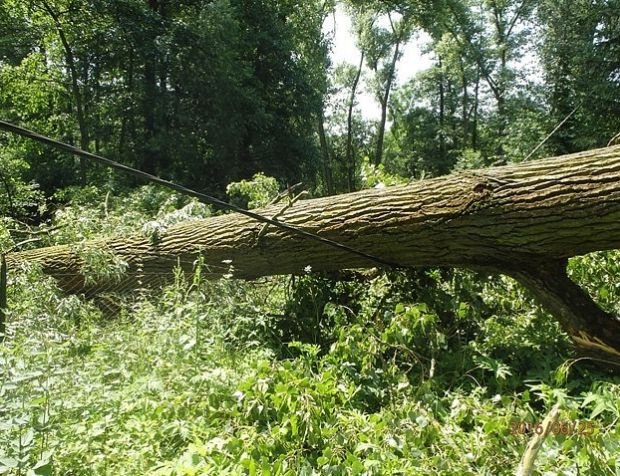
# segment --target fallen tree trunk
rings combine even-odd
[[[553,313],[580,348],[620,358],[620,320],[602,311],[585,292],[567,277],[566,264],[569,257],[594,251],[620,248],[620,146],[514,165],[459,173],[405,185],[297,202],[284,212],[278,205],[260,211],[264,216],[278,216],[278,220],[404,267],[439,266],[481,269],[511,275],[532,289],[542,303]],[[209,275],[213,277],[229,274],[242,278],[254,278],[267,275],[302,273],[308,266],[317,272],[377,266],[373,261],[273,227],[264,225],[240,214],[229,214],[172,226],[159,237],[138,236],[93,242],[89,246],[108,250],[129,264],[125,277],[116,283],[104,282],[88,283],[83,273],[83,259],[68,246],[57,246],[7,255],[9,272],[22,262],[36,262],[67,291],[92,295],[103,289],[136,288],[156,281],[178,264],[188,271],[198,255],[202,256]]]

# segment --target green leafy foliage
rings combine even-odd
[[[568,339],[525,289],[509,278],[461,270],[355,271],[272,278],[250,283],[229,279],[207,282],[201,258],[191,273],[175,272],[174,279],[160,290],[89,298],[64,294],[37,267],[26,265],[10,274],[6,335],[0,345],[0,475],[154,474],[159,475],[444,475],[513,474],[529,438],[518,429],[535,428],[552,406],[560,404],[560,430],[547,437],[535,464],[540,474],[620,474],[620,381],[573,357]],[[0,116],[86,149],[229,199],[239,206],[256,209],[273,201],[281,185],[304,181],[312,194],[405,184],[412,179],[521,160],[575,107],[579,107],[571,120],[538,151],[537,156],[602,145],[618,130],[618,2],[552,1],[353,1],[360,54],[351,64],[328,64],[329,38],[322,25],[334,2],[275,0],[161,1],[7,0],[0,4]],[[154,186],[142,186],[28,141],[2,134],[0,146],[0,251],[67,243],[81,256],[87,282],[121,281],[128,263],[108,250],[85,244],[95,239],[141,233],[154,245],[176,224],[214,215],[209,206]],[[620,313],[619,252],[607,251],[570,259],[569,272],[606,311]],[[398,50],[414,31],[426,33],[432,66],[397,86]],[[384,114],[379,121],[362,117],[362,91],[375,95]]]
[[[321,31],[326,6],[321,2],[305,2],[302,6],[290,1],[191,1],[167,5],[163,2],[37,0],[26,4],[12,0],[0,6],[0,29],[3,33],[0,45],[0,112],[3,118],[28,126],[46,134],[156,174],[172,177],[194,187],[208,188],[222,195],[226,183],[250,177],[261,169],[281,180],[296,180],[300,177],[313,184],[318,154],[313,132],[326,82],[325,69],[327,50]],[[0,142],[0,157],[27,162],[30,171],[20,176],[26,184],[33,178],[48,192],[89,179],[103,181],[109,178],[100,168],[76,162],[70,157],[47,154],[23,140]]]
[[[232,203],[247,209],[257,208],[267,205],[278,195],[279,187],[276,179],[272,177],[268,177],[261,173],[253,175],[252,180],[243,180],[239,182],[234,182],[229,184],[226,189],[228,195]]]
[[[67,243],[77,245],[85,240],[114,235],[120,236],[132,234],[141,229],[145,235],[152,236],[177,223],[212,216],[212,211],[210,207],[198,201],[156,186],[149,185],[134,189],[127,193],[120,193],[112,189],[93,187],[75,187],[64,189],[56,193],[54,199],[58,204],[55,211],[51,233],[49,239],[51,244]]]
[[[598,252],[592,253],[584,257],[575,257],[570,260],[568,268],[570,276],[588,291],[594,300],[602,307],[609,312],[616,313],[620,312],[620,282],[619,255],[617,249],[612,251]]]
[[[83,246],[75,250],[76,254],[83,262],[81,272],[85,275],[87,284],[91,284],[99,282],[119,282],[122,278],[128,266],[127,262],[112,252],[103,248],[97,248],[90,246]]]
[[[40,271],[29,266],[11,277],[7,339],[0,347],[0,471],[6,474],[284,474],[446,474],[513,474],[528,437],[514,430],[519,422],[538,423],[552,404],[561,403],[563,424],[592,429],[592,434],[561,433],[550,435],[536,464],[540,472],[569,471],[576,464],[593,474],[617,466],[619,382],[570,359],[569,345],[553,320],[536,306],[527,292],[513,281],[469,272],[431,269],[383,274],[305,275],[293,278],[272,278],[253,284],[233,280],[205,281],[200,259],[191,274],[176,273],[174,281],[159,292],[117,301],[121,311],[110,321],[95,303],[80,297],[63,295]],[[79,216],[88,217],[86,224],[58,213],[59,234],[53,240],[96,236],[122,229],[120,214],[139,224],[181,213],[193,202],[147,186],[127,196],[110,196],[102,203],[102,192],[92,189],[66,191]],[[614,285],[608,274],[615,264],[614,255],[602,253],[578,259],[571,266],[575,275],[588,268],[590,286]],[[114,277],[122,265],[111,256],[94,254],[87,274]]]
[[[387,186],[400,185],[406,184],[407,180],[397,175],[387,172],[383,164],[379,164],[378,166],[371,164],[369,159],[366,156],[362,161],[360,173],[362,186],[361,188],[383,188]]]

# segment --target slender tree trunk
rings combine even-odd
[[[6,332],[6,321],[7,299],[7,267],[5,257],[3,253],[0,257],[0,343],[4,341]]]
[[[160,70],[159,56],[157,50],[156,35],[152,35],[148,40],[149,46],[144,57],[144,65],[143,86],[144,90],[142,100],[142,111],[144,119],[144,143],[141,149],[141,155],[139,164],[139,168],[153,174],[157,174],[159,170],[161,160],[159,147],[157,146],[158,130],[159,126],[158,119],[158,109],[161,97],[159,80],[160,78]],[[148,5],[155,15],[161,15],[162,3],[158,0],[148,0]]]
[[[135,127],[133,125],[134,119],[134,113],[133,108],[129,110],[123,108],[121,115],[121,125],[118,148],[119,157],[125,158],[128,152],[127,139],[131,132],[135,131]],[[128,59],[126,72],[124,93],[127,98],[132,98],[134,93],[134,49],[130,44],[128,54]]]
[[[573,155],[434,178],[407,186],[368,190],[337,196],[298,202],[278,216],[279,220],[403,267],[428,266],[465,267],[511,275],[530,288],[548,310],[552,312],[580,349],[610,359],[620,359],[620,320],[601,310],[584,291],[569,279],[565,268],[569,257],[594,251],[620,248],[620,146]],[[215,278],[228,273],[240,278],[253,278],[265,275],[303,273],[308,266],[314,271],[330,271],[348,268],[375,267],[375,261],[270,226],[263,230],[263,225],[239,214],[228,214],[173,226],[156,238],[139,236],[93,241],[85,248],[106,249],[129,264],[121,282],[85,281],[82,257],[70,246],[57,246],[7,255],[9,273],[26,263],[39,265],[44,272],[54,277],[66,291],[95,294],[103,290],[129,290],[160,282],[178,265],[190,272],[198,254],[202,255],[206,266],[205,275]],[[276,205],[261,211],[271,217],[282,210]]]
[[[459,55],[459,64],[461,76],[462,101],[461,104],[461,118],[463,135],[463,139],[462,143],[466,144],[469,133],[469,103],[468,84],[466,72],[464,63],[463,58]]]
[[[497,82],[498,86],[496,92],[496,99],[498,122],[496,137],[497,145],[496,149],[497,163],[503,164],[506,160],[504,143],[506,138],[506,131],[508,120],[506,108],[506,85],[505,81],[506,69],[506,55],[505,52],[501,54],[499,78]]]
[[[331,155],[328,144],[324,124],[324,114],[322,106],[318,120],[318,124],[320,144],[323,166],[323,173],[327,194],[331,196],[334,192]]]
[[[90,141],[86,115],[84,111],[84,104],[82,92],[79,85],[79,77],[73,50],[66,36],[59,14],[44,0],[42,0],[42,5],[53,21],[63,48],[66,63],[70,73],[71,91],[75,104],[77,120],[80,133],[80,148],[85,151],[89,150]],[[86,184],[87,178],[87,164],[85,159],[80,158],[80,179],[82,184]]]
[[[142,99],[142,108],[144,116],[144,126],[145,130],[144,145],[141,156],[140,168],[145,171],[153,174],[157,174],[159,160],[155,144],[157,135],[156,116],[156,106],[158,98],[158,94],[156,70],[154,55],[151,55],[145,59],[144,72],[144,95]]]
[[[100,107],[101,95],[101,86],[100,81],[101,77],[100,56],[99,51],[95,51],[94,70],[94,99],[96,110],[94,117],[94,141],[95,153],[100,154],[101,121]]]
[[[438,59],[439,77],[439,150],[440,160],[443,165],[445,163],[446,155],[445,130],[445,91],[444,82],[443,65],[441,57],[439,55]]]
[[[473,114],[472,125],[472,131],[471,144],[474,151],[478,150],[478,120],[479,98],[480,72],[479,68],[477,68],[477,72],[475,85],[474,96]]]
[[[508,121],[506,107],[506,89],[508,69],[507,65],[509,44],[508,44],[513,27],[520,16],[523,7],[527,0],[523,0],[521,6],[517,9],[511,22],[507,22],[506,17],[506,12],[495,1],[492,5],[494,19],[496,40],[497,46],[500,52],[499,56],[500,64],[496,82],[497,87],[494,92],[496,98],[497,104],[498,124],[497,139],[498,144],[496,153],[501,162],[505,157],[505,152],[504,143]]]
[[[399,37],[396,42],[394,52],[389,68],[388,78],[387,78],[384,92],[380,101],[381,107],[381,115],[378,132],[377,139],[374,164],[377,166],[382,163],[383,154],[385,130],[387,119],[387,113],[389,102],[389,98],[395,75],[396,65],[400,55],[400,44],[401,40]]]
[[[362,71],[365,54],[362,50],[356,75],[352,84],[348,110],[347,127],[347,134],[346,157],[345,156],[347,175],[347,180],[348,190],[351,192],[355,190],[355,159],[353,151],[353,112],[357,90]]]

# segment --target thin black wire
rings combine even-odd
[[[71,145],[53,139],[22,127],[0,120],[0,130],[4,130],[88,159],[139,178],[143,179],[196,198],[204,203],[239,213],[260,222],[268,224],[287,231],[293,234],[307,238],[367,259],[383,266],[394,267],[399,267],[398,265],[382,258],[377,257],[335,241],[320,236],[302,229],[239,207],[216,198],[196,191],[140,170],[122,164],[112,160],[83,150]]]
[[[581,107],[580,103],[558,124],[556,126],[531,152],[527,155],[523,161],[527,161],[531,157],[555,134],[577,111]]]

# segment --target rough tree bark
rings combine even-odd
[[[298,202],[277,216],[279,220],[405,267],[426,266],[464,267],[508,274],[525,284],[555,316],[580,349],[620,360],[620,320],[600,309],[585,292],[567,277],[566,264],[569,257],[594,251],[620,248],[620,146],[509,166],[463,172],[397,187],[378,189]],[[376,264],[360,257],[270,226],[264,230],[262,224],[236,213],[172,226],[156,240],[141,236],[93,242],[91,246],[105,248],[130,263],[125,278],[116,287],[125,289],[147,284],[168,273],[178,263],[189,271],[197,255],[202,255],[210,276],[216,277],[230,272],[239,278],[254,278],[267,275],[301,273],[308,266],[317,271],[372,267]],[[56,246],[7,255],[9,273],[23,262],[37,263],[66,290],[90,295],[111,287],[110,283],[87,284],[82,273],[81,257],[68,246]],[[272,217],[282,210],[276,205],[260,212]]]

